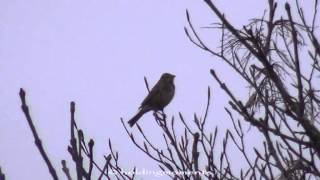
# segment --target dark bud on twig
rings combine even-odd
[[[64,160],[61,161],[62,167],[62,169],[65,174],[66,175],[68,180],[72,180],[71,176],[70,175],[69,169],[66,164],[66,161]]]
[[[188,10],[186,10],[186,16],[188,21],[190,21],[190,16]]]
[[[290,7],[289,3],[286,3],[285,6],[286,11],[290,11]]]
[[[92,139],[91,138],[88,144],[89,148],[92,148],[94,145],[94,140]]]
[[[198,141],[199,137],[199,133],[198,132],[194,134],[194,139],[197,139]]]
[[[71,148],[69,145],[67,149],[70,154],[73,155],[73,151],[72,146]]]
[[[80,128],[80,130],[78,130],[78,135],[81,141],[82,139],[83,141],[84,134],[83,136],[83,132]]]
[[[66,161],[64,160],[62,160],[61,163],[64,168],[66,165]]]
[[[25,94],[26,94],[24,90],[21,88],[20,87],[20,92],[19,93],[22,103],[22,104],[26,104],[25,99]]]
[[[75,111],[75,102],[73,100],[70,104],[70,109],[71,113],[74,113]]]
[[[174,171],[173,167],[168,163],[167,162],[163,162],[163,163],[170,171]]]

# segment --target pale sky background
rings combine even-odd
[[[237,93],[238,97],[243,98],[247,95],[245,88],[231,70],[218,59],[197,48],[187,39],[183,28],[187,25],[185,10],[189,9],[192,20],[202,36],[206,38],[212,47],[217,47],[220,36],[220,32],[201,28],[217,21],[203,1],[189,0],[33,0],[1,0],[0,5],[0,143],[0,166],[9,180],[30,179],[41,180],[50,178],[49,172],[39,153],[28,125],[20,109],[19,88],[25,88],[33,120],[47,152],[61,179],[66,179],[61,170],[60,161],[66,159],[70,169],[74,169],[67,147],[69,143],[69,104],[71,100],[76,101],[76,114],[78,125],[84,130],[87,140],[92,137],[95,141],[95,158],[103,165],[103,155],[108,152],[107,143],[108,138],[112,139],[114,149],[118,150],[120,155],[120,164],[125,168],[144,168],[157,171],[157,165],[136,148],[126,134],[120,122],[120,116],[127,120],[133,115],[147,92],[142,78],[147,75],[150,85],[154,84],[163,72],[169,72],[176,75],[176,96],[166,110],[168,116],[178,116],[179,111],[183,113],[187,121],[192,121],[193,113],[203,115],[205,109],[207,86],[212,88],[212,103],[207,128],[213,130],[215,126],[219,127],[221,139],[226,127],[231,127],[230,121],[224,110],[228,99],[209,73],[209,68],[215,68],[221,76]],[[266,1],[248,0],[244,1],[234,0],[224,1],[215,1],[230,20],[240,27],[251,18],[261,16],[266,5]],[[150,113],[142,118],[140,123],[150,137],[163,147],[162,136]],[[253,136],[247,142],[253,144],[261,140]],[[142,179],[156,179],[151,176]]]

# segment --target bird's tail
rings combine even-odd
[[[130,127],[134,126],[135,123],[147,112],[151,110],[152,109],[147,108],[143,108],[141,109],[140,109],[138,113],[128,121],[128,123],[130,126]]]

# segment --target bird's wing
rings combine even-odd
[[[149,104],[150,100],[157,94],[159,93],[160,89],[160,83],[157,83],[151,90],[144,100],[142,102],[140,108],[141,108],[146,105]]]

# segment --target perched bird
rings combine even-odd
[[[168,73],[164,73],[155,85],[151,90],[147,96],[142,102],[138,112],[135,116],[128,121],[128,122],[131,127],[146,113],[152,110],[155,111],[163,110],[165,106],[169,104],[173,97],[175,92],[174,79],[174,75]]]

